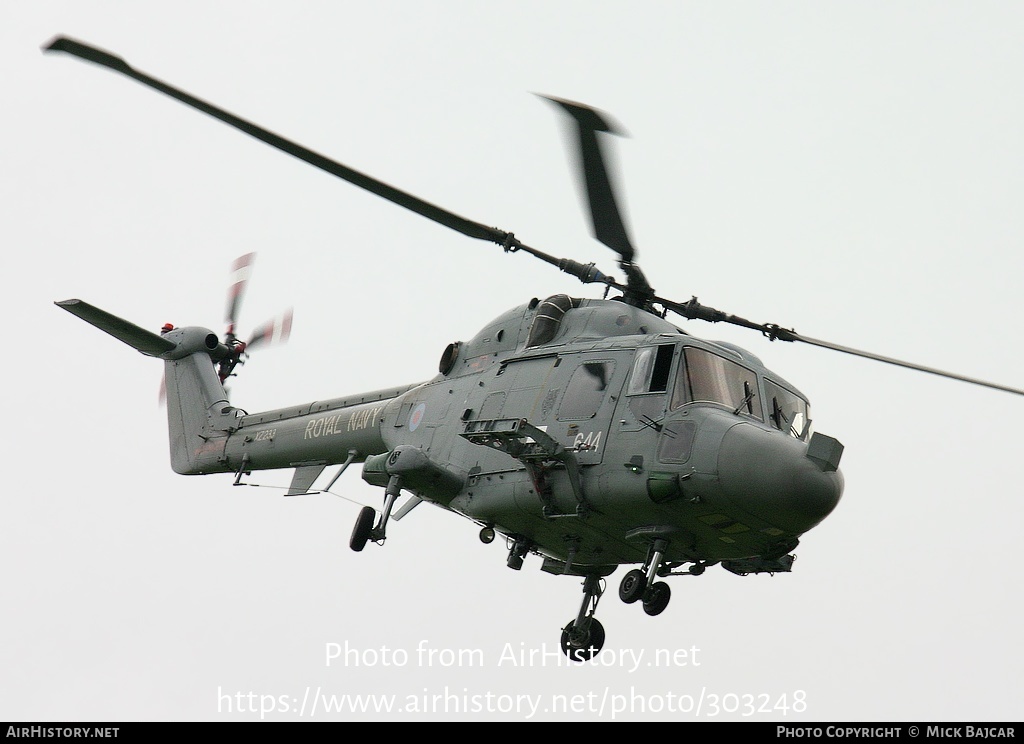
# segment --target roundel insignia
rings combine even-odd
[[[410,432],[415,431],[422,422],[425,412],[426,407],[425,403],[421,403],[411,412],[408,423]]]

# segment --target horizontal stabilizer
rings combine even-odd
[[[400,520],[410,512],[423,501],[423,500],[413,494],[409,500],[390,517],[396,521]]]
[[[309,492],[310,488],[325,468],[325,464],[317,464],[313,465],[306,465],[297,467],[286,495],[287,496],[301,495]]]
[[[175,349],[177,345],[162,337],[78,299],[71,299],[53,303],[137,350],[144,355],[158,357]]]

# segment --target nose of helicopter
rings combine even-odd
[[[785,531],[800,534],[814,527],[832,512],[840,500],[843,488],[843,477],[837,466],[842,445],[827,437],[821,437],[811,446],[792,437],[743,423],[731,427],[723,438],[719,454],[719,480],[725,495],[745,511]],[[822,456],[822,444],[825,439],[834,446]]]

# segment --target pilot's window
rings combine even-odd
[[[722,404],[738,413],[744,413],[763,421],[761,402],[758,397],[757,377],[753,372],[729,360],[699,348],[687,347],[684,351],[684,361],[679,367],[670,407],[674,410],[685,403],[703,401],[716,402]]]
[[[573,373],[567,386],[558,414],[559,420],[576,420],[593,418],[597,413],[605,397],[615,365],[609,361],[588,361],[580,365]]]
[[[654,347],[647,347],[638,350],[634,363],[629,384],[627,390],[627,394],[633,395],[647,392],[648,382],[653,366],[655,351]]]
[[[636,356],[626,394],[633,395],[646,393],[663,392],[667,390],[674,347],[673,345],[664,345],[656,347],[647,347],[639,349]]]
[[[765,386],[769,415],[769,420],[773,426],[799,439],[805,440],[810,432],[809,404],[804,399],[773,382],[766,379]]]

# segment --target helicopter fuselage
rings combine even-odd
[[[745,350],[688,336],[659,316],[615,300],[579,300],[558,296],[517,307],[496,318],[468,342],[451,344],[442,356],[439,375],[424,383],[254,414],[222,405],[220,432],[197,439],[186,461],[178,456],[177,472],[197,474],[289,468],[313,478],[331,464],[363,461],[363,479],[384,487],[397,475],[399,488],[516,540],[544,559],[543,568],[553,573],[608,574],[621,564],[644,562],[653,538],[666,538],[666,562],[704,566],[726,561],[739,570],[787,570],[776,562],[796,546],[799,536],[821,521],[838,504],[843,484],[838,465],[841,444],[811,432],[807,398]]]

